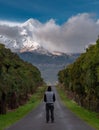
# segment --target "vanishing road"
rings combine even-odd
[[[55,121],[54,123],[48,122],[50,123],[46,123],[45,116],[45,105],[43,101],[36,109],[32,111],[26,116],[22,119],[10,127],[5,130],[97,130],[91,127],[83,121],[76,116],[62,104],[58,94],[55,87],[53,87],[53,91],[55,92],[57,101],[55,103]]]

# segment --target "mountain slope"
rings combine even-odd
[[[26,51],[30,52],[35,51],[42,53],[51,53],[56,55],[60,55],[61,53],[62,52],[58,52],[54,50],[48,49],[51,47],[45,47],[47,46],[47,42],[49,41],[43,41],[42,38],[37,38],[42,36],[37,36],[39,35],[38,32],[41,27],[42,29],[43,24],[42,24],[37,21],[33,19],[30,19],[28,20],[24,23],[17,24],[13,26],[14,25],[0,25],[0,43],[5,44],[6,47],[11,49],[14,52],[28,52]],[[46,43],[46,44],[42,44],[45,43]]]
[[[19,51],[31,51],[36,49],[40,47],[40,45],[37,41],[36,43],[37,40],[35,40],[34,35],[34,33],[35,29],[34,29],[36,25],[33,24],[33,19],[31,19],[22,24],[14,26],[11,26],[5,25],[8,26],[8,27],[3,26],[3,30],[1,26],[0,37],[0,43],[6,44],[5,45],[6,47],[11,49],[11,50],[16,52]]]
[[[18,53],[18,54],[22,59],[31,63],[38,67],[41,72],[42,76],[47,83],[55,84],[56,81],[57,83],[57,75],[58,71],[62,69],[66,66],[74,61],[75,61],[75,59],[81,54],[73,54],[69,55],[65,54],[61,55],[53,55],[49,53],[46,55],[47,54],[43,54],[35,52],[26,52],[22,53]]]

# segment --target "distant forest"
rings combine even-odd
[[[65,90],[69,98],[73,99],[74,100],[80,105],[85,108],[94,111],[99,112],[99,37],[95,45],[91,45],[87,48],[85,53],[83,53],[79,56],[75,62],[69,65],[64,69],[60,71],[59,71],[58,75],[58,79],[61,85]]]
[[[5,114],[8,108],[9,109],[14,109],[18,107],[19,105],[23,105],[29,99],[29,95],[34,93],[38,87],[42,85],[43,83],[43,79],[41,78],[41,74],[39,70],[34,66],[31,64],[26,62],[19,58],[20,57],[16,54],[11,52],[10,49],[5,48],[5,46],[1,44],[0,45],[0,114]]]

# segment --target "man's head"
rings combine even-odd
[[[48,86],[48,87],[47,91],[51,91],[52,90],[51,86]]]

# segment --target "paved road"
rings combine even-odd
[[[32,111],[26,116],[22,119],[13,125],[9,128],[5,129],[8,130],[95,130],[95,129],[86,124],[86,123],[73,114],[72,112],[62,105],[62,104],[55,88],[56,87],[53,87],[53,91],[55,91],[57,101],[55,103],[55,121],[54,123],[48,122],[50,123],[46,123],[45,116],[45,105],[43,101],[36,109]]]

